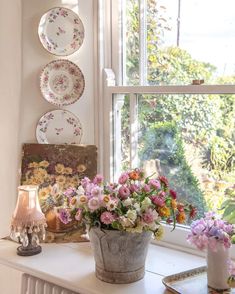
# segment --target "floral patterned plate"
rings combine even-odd
[[[75,102],[80,98],[83,93],[85,85],[85,82],[83,74],[78,66],[70,61],[66,60],[54,60],[46,65],[43,70],[40,77],[40,86],[41,92],[44,98],[49,102],[58,106],[65,106],[71,104]]]
[[[54,110],[49,112],[48,112],[41,117],[37,125],[36,132],[36,136],[38,143],[45,144],[79,144],[81,140],[82,134],[82,128],[81,124],[79,120],[75,115],[68,111],[62,110]]]
[[[84,27],[82,22],[76,13],[69,9],[61,7],[56,7],[48,11],[42,16],[39,24],[38,31],[39,38],[44,48],[51,53],[55,55],[62,56],[70,55],[79,49],[83,42],[84,38]]]

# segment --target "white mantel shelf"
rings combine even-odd
[[[145,277],[141,280],[130,284],[118,285],[106,283],[99,280],[95,277],[95,264],[89,242],[81,243],[49,244],[41,244],[42,248],[42,252],[38,255],[27,257],[21,257],[16,254],[16,249],[19,245],[14,242],[6,240],[0,240],[0,264],[2,264],[52,283],[82,294],[154,294],[170,294],[162,283],[162,277],[205,265],[205,259],[197,256],[167,248],[154,245],[150,245],[146,262],[146,272]]]

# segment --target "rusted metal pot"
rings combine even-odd
[[[96,266],[96,277],[101,280],[106,282],[118,284],[134,282],[143,278],[145,273],[145,261],[149,244],[151,237],[151,232],[132,233],[114,230],[103,230],[99,228],[91,228],[89,235],[94,255]]]

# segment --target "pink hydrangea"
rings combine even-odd
[[[223,220],[219,216],[212,212],[207,212],[209,213],[205,213],[205,217],[195,221],[191,225],[191,231],[187,238],[188,242],[197,247],[198,249],[203,250],[209,246],[212,250],[216,251],[217,243],[222,243],[225,249],[231,247],[231,238],[234,233],[234,226]]]

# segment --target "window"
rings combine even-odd
[[[233,28],[234,19],[231,12],[235,5],[232,0],[219,1],[181,0],[115,0],[110,2],[111,36],[112,46],[110,46],[112,70],[105,73],[115,72],[116,86],[110,85],[106,87],[105,100],[106,107],[104,118],[107,126],[105,140],[110,156],[110,162],[106,162],[110,176],[114,178],[124,169],[132,167],[142,167],[150,174],[154,172],[166,175],[176,189],[180,199],[192,201],[198,207],[199,217],[205,211],[219,208],[227,196],[226,193],[235,183],[235,65],[233,55],[235,44]],[[108,81],[115,80],[108,73]]]

